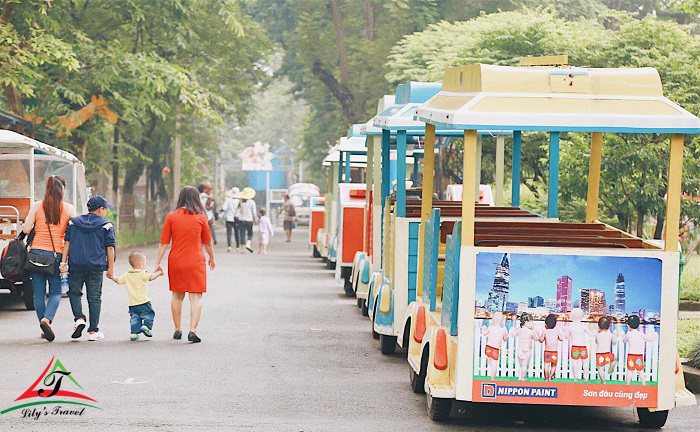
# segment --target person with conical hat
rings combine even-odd
[[[227,246],[227,252],[231,252],[232,248],[231,238],[233,233],[235,238],[236,248],[240,248],[239,222],[237,216],[238,209],[241,201],[240,199],[241,195],[239,188],[234,187],[228,191],[226,195],[226,199],[221,209],[226,224]]]
[[[240,241],[240,245],[245,247],[245,249],[252,253],[253,251],[252,247],[253,225],[257,219],[257,210],[255,202],[253,199],[256,194],[255,190],[249,187],[245,187],[241,193],[241,202],[238,208],[238,212]],[[240,248],[239,252],[243,252]]]

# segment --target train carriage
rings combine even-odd
[[[478,64],[446,69],[442,91],[418,109],[417,115],[430,131],[438,126],[463,131],[465,142],[461,223],[453,225],[451,234],[434,228],[440,215],[434,211],[426,222],[426,248],[446,237],[445,273],[441,294],[431,279],[414,310],[408,354],[413,391],[427,394],[429,416],[437,420],[449,417],[452,400],[499,403],[584,405],[589,406],[636,406],[643,426],[662,427],[670,408],[696,403],[685,387],[676,349],[679,271],[678,239],[684,135],[700,133],[700,120],[663,96],[659,73],[653,68],[611,69],[560,67],[521,68]],[[598,221],[598,197],[604,133],[670,134],[666,219],[663,246],[616,229]],[[519,184],[522,131],[549,133],[548,217],[517,222],[481,220],[475,212],[477,129],[514,130],[513,184]],[[585,223],[563,223],[558,220],[558,161],[560,133],[590,133],[591,143],[586,218]],[[434,248],[424,253],[425,265],[434,266]],[[520,199],[513,189],[513,203]]]

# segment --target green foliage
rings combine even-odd
[[[686,358],[690,356],[695,350],[695,356],[698,356],[697,351],[700,344],[700,319],[679,319],[678,322],[677,341],[678,351],[680,356]]]
[[[700,76],[695,66],[700,60],[700,38],[690,33],[689,28],[672,21],[659,20],[651,15],[639,20],[628,13],[613,11],[601,13],[599,19],[583,19],[568,21],[551,8],[533,10],[527,9],[481,16],[465,22],[443,22],[429,26],[426,31],[405,36],[392,51],[387,79],[398,82],[412,80],[441,80],[444,68],[475,63],[515,65],[520,57],[567,53],[573,65],[600,67],[653,67],[658,70],[667,96],[695,114],[699,114]],[[665,208],[666,177],[668,154],[668,136],[605,134],[601,180],[601,219],[611,221],[624,230],[635,231],[641,236],[660,236]],[[586,198],[590,134],[562,134],[560,170],[560,205],[562,217],[580,220],[585,215],[583,204]],[[548,140],[543,133],[527,133],[523,140],[523,180],[538,202],[546,197]],[[685,153],[683,191],[694,196],[700,188],[699,177],[698,142],[688,140]],[[691,224],[700,217],[700,208],[692,202],[684,202],[683,211],[685,222]],[[645,224],[648,217],[658,218],[658,225],[646,229]],[[448,170],[459,172],[460,167],[448,165]],[[484,151],[487,158],[491,149],[485,145]]]
[[[681,278],[680,295],[680,299],[700,302],[700,257],[693,255],[687,261]]]

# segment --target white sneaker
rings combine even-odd
[[[74,322],[74,329],[73,333],[71,337],[74,339],[78,339],[82,336],[82,332],[86,325],[85,319],[80,318]]]
[[[104,339],[104,335],[102,332],[96,331],[98,332],[89,332],[88,335],[88,340],[91,341],[96,341]]]

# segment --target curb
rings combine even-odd
[[[681,300],[679,306],[679,310],[684,311],[700,311],[700,302],[691,301],[685,300]]]
[[[692,367],[684,363],[683,368],[685,383],[686,388],[696,395],[700,395],[700,370]]]

